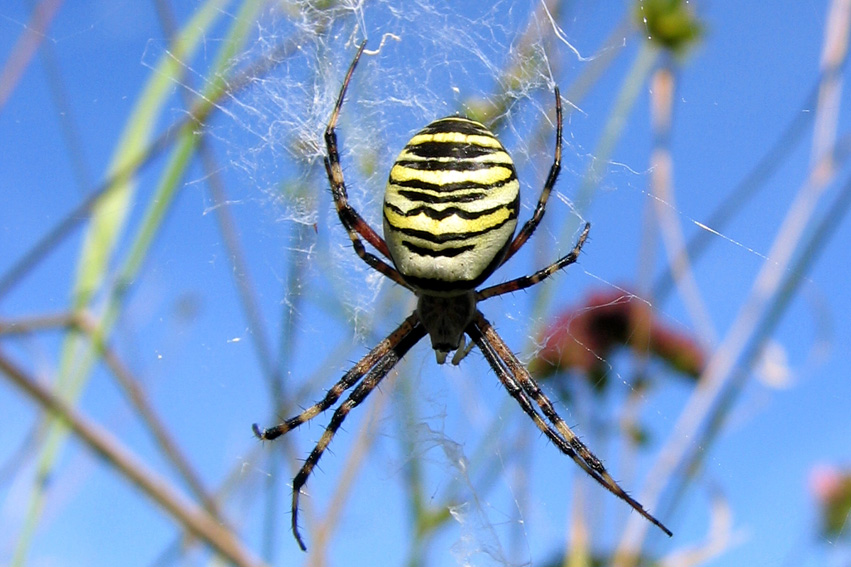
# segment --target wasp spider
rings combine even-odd
[[[419,300],[415,311],[328,390],[324,398],[298,415],[266,430],[253,425],[255,436],[265,440],[276,439],[332,407],[349,388],[354,390],[335,410],[327,428],[293,480],[292,507],[292,530],[301,549],[307,550],[298,528],[298,499],[303,486],[349,412],[373,391],[403,356],[423,337],[429,336],[439,364],[445,363],[448,353],[455,351],[452,362],[457,364],[476,344],[510,395],[558,449],[576,462],[585,472],[670,536],[671,532],[619,486],[599,460],[560,417],[545,394],[476,306],[480,301],[533,286],[576,260],[591,228],[587,223],[572,251],[537,273],[478,290],[474,289],[521,248],[535,230],[544,215],[547,200],[559,174],[562,145],[562,114],[559,90],[555,89],[557,125],[554,160],[534,213],[515,236],[519,205],[519,184],[512,160],[495,135],[479,122],[456,116],[436,120],[417,133],[406,145],[390,170],[383,208],[384,240],[348,202],[335,130],[347,88],[366,44],[362,43],[349,68],[324,135],[328,152],[324,162],[337,212],[358,256],[375,270],[413,292]],[[366,251],[364,240],[385,258]],[[473,340],[467,346],[464,335]]]

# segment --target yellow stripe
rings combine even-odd
[[[480,156],[459,158],[454,156],[434,157],[425,157],[409,152],[406,147],[398,157],[396,161],[445,162],[449,163],[461,161],[466,162],[481,162],[499,164],[513,165],[513,161],[509,155],[504,151],[500,151],[481,155]]]
[[[481,190],[456,191],[444,193],[437,191],[426,191],[419,189],[412,189],[404,188],[404,190],[425,195],[444,196],[448,195],[454,197],[453,201],[442,203],[430,203],[412,200],[399,193],[400,187],[393,185],[388,185],[385,195],[385,203],[393,206],[402,211],[407,212],[414,208],[424,206],[436,211],[440,211],[450,207],[456,207],[468,212],[473,213],[493,208],[502,205],[509,205],[516,199],[519,185],[517,180],[502,186],[486,189],[487,193],[484,198],[463,202],[458,201],[467,194],[478,194]]]
[[[430,233],[436,236],[455,233],[460,234],[485,231],[489,228],[502,224],[510,217],[510,211],[508,207],[501,207],[492,213],[472,220],[466,219],[453,215],[441,220],[433,219],[424,214],[408,217],[398,214],[391,209],[385,209],[385,214],[389,223],[396,229],[411,229]],[[433,248],[438,245],[427,241],[424,247]],[[471,237],[470,239],[475,243],[476,237]]]
[[[420,134],[416,135],[409,141],[407,145],[412,146],[430,142],[445,143],[465,143],[477,146],[491,148],[502,149],[502,146],[496,138],[489,136],[464,134],[457,132],[443,132],[434,134]]]
[[[435,185],[442,185],[455,183],[470,182],[485,185],[497,184],[510,178],[513,174],[512,169],[498,165],[485,169],[466,171],[440,170],[432,171],[409,168],[396,164],[391,170],[389,183],[401,183],[412,180],[419,181]]]

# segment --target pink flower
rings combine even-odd
[[[583,305],[560,313],[545,330],[542,337],[543,347],[530,364],[530,370],[540,376],[573,370],[594,374],[605,373],[607,359],[617,347],[626,347],[643,356],[649,353],[681,373],[693,377],[699,376],[705,364],[705,353],[693,338],[685,332],[661,325],[651,306],[636,296],[619,291],[607,290],[590,294]]]

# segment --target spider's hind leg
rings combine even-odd
[[[415,312],[405,320],[403,324],[371,351],[330,390],[324,400],[278,426],[262,432],[261,437],[269,439],[276,437],[303,423],[334,403],[345,390],[366,374],[343,403],[335,411],[328,425],[316,445],[307,458],[293,480],[292,509],[292,531],[301,549],[306,551],[306,546],[298,528],[298,506],[301,490],[349,412],[360,404],[379,384],[398,362],[426,333]],[[274,431],[274,437],[266,434],[270,431]],[[255,434],[260,430],[255,425]]]
[[[256,424],[251,425],[255,435],[261,440],[273,440],[305,423],[331,407],[338,401],[342,394],[353,386],[390,351],[398,348],[400,343],[405,339],[421,325],[416,314],[412,314],[396,329],[371,350],[335,384],[329,389],[322,400],[307,408],[299,414],[270,428],[262,429]]]
[[[668,528],[643,508],[641,504],[625,492],[609,473],[600,459],[595,456],[556,412],[552,404],[529,373],[507,346],[480,311],[467,332],[476,341],[489,363],[508,391],[518,402],[539,428],[557,447],[606,489],[626,502],[636,511],[670,537],[672,533]],[[538,412],[531,406],[530,399],[535,402],[552,425],[545,423]]]
[[[331,420],[317,443],[294,478],[292,485],[292,531],[301,549],[306,552],[306,547],[298,526],[299,496],[310,475],[350,411],[359,405],[378,385],[389,372],[398,360],[398,356],[391,356],[392,351],[383,357],[349,396],[335,411]]]

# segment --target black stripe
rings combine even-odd
[[[417,144],[410,144],[405,147],[406,151],[414,155],[425,158],[439,158],[470,159],[493,154],[504,151],[501,147],[490,147],[468,142],[431,141]]]
[[[468,245],[459,247],[447,248],[436,250],[420,247],[408,241],[402,241],[402,244],[411,252],[421,256],[438,257],[446,257],[450,258],[455,257],[463,253],[471,250],[475,248],[475,245]]]
[[[389,220],[385,213],[384,217],[392,229],[404,235],[421,239],[422,240],[436,244],[442,244],[450,242],[463,241],[480,236],[487,233],[500,228],[505,224],[516,219],[517,215],[517,209],[509,207],[509,216],[502,222],[479,231],[469,231],[461,233],[454,233],[434,234],[430,232],[421,230],[398,227]]]
[[[442,161],[434,159],[420,160],[413,160],[401,159],[394,162],[394,167],[397,165],[415,170],[438,171],[478,171],[498,167],[514,170],[513,163],[507,162],[474,161],[462,159],[451,161]]]
[[[479,135],[491,137],[495,139],[494,135],[485,127],[479,123],[457,119],[460,117],[446,117],[434,121],[429,124],[418,133],[421,134],[451,133],[455,132],[467,135]]]
[[[511,237],[506,242],[504,247],[494,257],[490,264],[482,270],[478,276],[471,280],[462,280],[448,281],[440,279],[426,278],[421,278],[410,275],[403,275],[404,279],[415,287],[419,289],[443,293],[449,293],[459,291],[471,290],[477,287],[490,276],[503,259],[505,252],[510,244]],[[403,241],[403,245],[413,252],[411,246],[415,246]]]
[[[391,204],[385,202],[385,208],[391,209],[400,216],[411,217],[423,214],[429,218],[440,221],[453,215],[466,220],[473,220],[494,213],[503,208],[510,208],[510,205],[500,205],[487,209],[479,211],[470,211],[457,207],[449,207],[440,210],[427,206],[421,206],[411,209],[406,212]]]
[[[463,203],[478,201],[485,198],[489,195],[486,190],[494,186],[490,185],[476,192],[459,194],[435,195],[418,191],[413,191],[402,189],[398,190],[398,194],[409,201],[433,204],[438,204],[450,202]]]
[[[425,278],[419,278],[411,276],[406,276],[405,279],[413,286],[420,289],[443,293],[466,291],[473,289],[479,285],[485,278],[480,277],[472,281],[466,280],[446,281],[437,279]]]
[[[389,180],[390,184],[400,187],[412,189],[418,189],[442,193],[457,191],[476,190],[487,190],[502,186],[517,179],[514,170],[509,177],[497,183],[486,184],[471,182],[466,182],[435,184],[416,179],[411,179],[403,181],[394,180],[392,174]]]
[[[487,232],[492,229],[477,233],[470,232],[460,233],[447,233],[438,235],[425,231],[398,227],[390,223],[390,225],[394,230],[407,236],[414,237],[437,244],[441,244],[456,241],[463,241]]]

